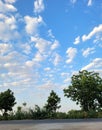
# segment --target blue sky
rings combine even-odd
[[[71,109],[78,109],[79,107],[74,103],[65,97],[64,98],[63,89],[67,87],[70,83],[72,75],[77,73],[80,70],[85,70],[98,72],[102,77],[102,1],[100,0],[54,0],[5,0],[0,0],[0,91],[8,90],[6,89],[10,88],[15,94],[18,105],[22,104],[23,102],[27,102],[28,106],[32,107],[36,104],[42,107],[45,104],[51,90],[54,90],[61,98],[61,111],[67,111]]]

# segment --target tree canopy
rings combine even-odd
[[[87,111],[93,110],[97,110],[101,109],[102,105],[102,79],[99,75],[98,73],[93,72],[89,72],[86,70],[82,70],[84,71],[79,71],[79,73],[77,74],[72,76],[71,81],[71,85],[68,86],[68,88],[64,89],[64,95],[69,98],[71,98],[71,100],[76,101],[77,104],[81,104],[80,105],[82,109],[82,110]]]
[[[55,111],[61,107],[61,106],[57,104],[59,104],[61,99],[60,100],[60,96],[59,98],[58,95],[52,90],[49,97],[48,96],[47,102],[45,106],[46,110],[50,113],[52,113],[57,112]]]
[[[9,89],[5,91],[0,93],[0,110],[5,112],[2,114],[6,114],[8,110],[9,111],[12,111],[12,107],[16,104],[14,94],[10,89]]]

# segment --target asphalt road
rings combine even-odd
[[[0,130],[102,130],[102,119],[88,119],[80,120],[82,119],[74,120],[69,120],[66,119],[62,120],[30,120],[14,121],[0,121]]]

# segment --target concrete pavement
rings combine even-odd
[[[80,120],[82,119],[76,120],[69,120],[66,119],[62,120],[31,120],[15,121],[0,121],[0,130],[102,130],[102,119],[88,119]]]

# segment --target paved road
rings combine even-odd
[[[86,119],[82,120],[78,119],[80,120],[31,120],[15,121],[0,121],[0,130],[102,130],[102,119]]]

